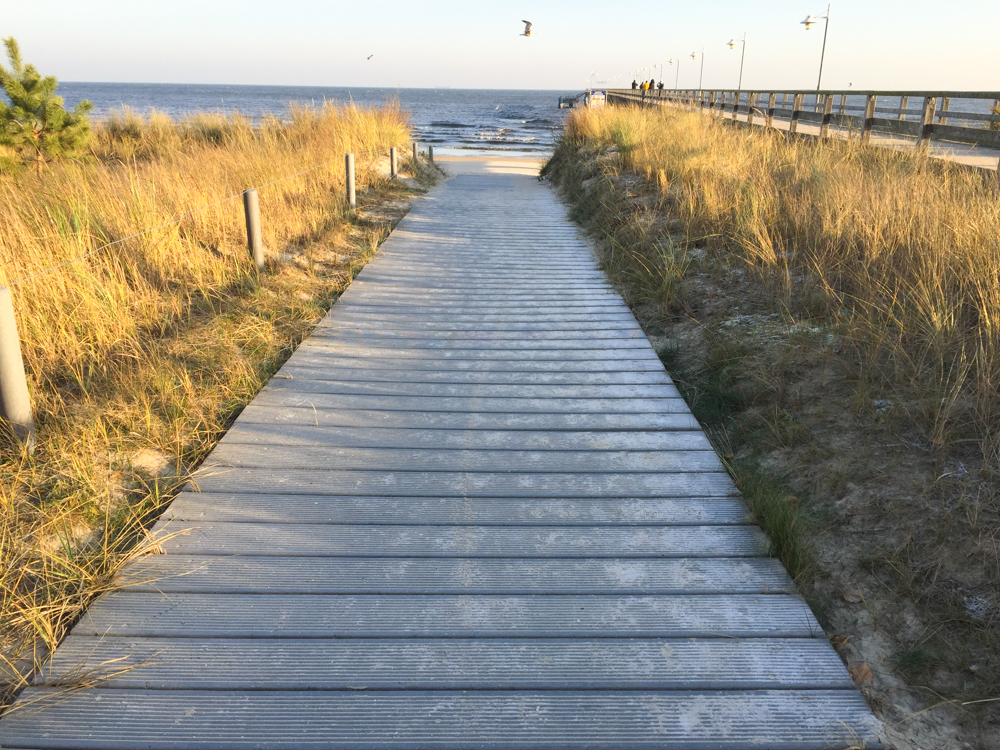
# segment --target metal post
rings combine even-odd
[[[398,176],[397,155],[397,151],[396,147],[390,147],[390,177],[395,180]]]
[[[934,117],[936,110],[937,102],[937,98],[932,96],[924,97],[924,104],[922,120],[920,132],[918,137],[917,148],[918,151],[927,150],[934,131]]]
[[[350,210],[355,210],[357,206],[356,199],[355,176],[354,153],[349,153],[345,155],[345,173],[346,195]]]
[[[29,452],[33,452],[36,444],[36,437],[29,395],[10,290],[6,287],[0,287],[0,416],[11,425],[17,438],[24,443]]]
[[[776,99],[776,93],[769,93],[768,106],[766,118],[766,128],[771,129],[773,127]]]
[[[434,149],[432,145],[428,145],[428,157],[430,162],[433,163],[434,161]]]
[[[258,271],[262,271],[264,267],[264,250],[261,232],[258,195],[256,189],[248,189],[243,191],[243,197],[248,247],[251,257]]]
[[[415,163],[418,161],[418,142],[412,142],[412,158]]]
[[[827,42],[831,6],[829,3],[828,6],[825,18],[824,37],[822,47],[821,58],[817,86],[817,92],[821,89],[822,76],[825,57],[825,50]]]
[[[832,119],[833,95],[827,95],[824,102],[821,130],[821,138],[825,139],[829,138],[830,128],[830,124]]]
[[[867,100],[866,105],[864,122],[861,135],[861,142],[866,144],[870,142],[872,132],[874,124],[876,110],[877,96],[873,94],[869,94]]]
[[[794,95],[789,129],[789,133],[793,134],[797,133],[798,123],[803,101],[803,94],[799,93]]]

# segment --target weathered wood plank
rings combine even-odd
[[[807,605],[798,597],[783,595],[562,595],[502,596],[472,595],[318,595],[164,594],[125,591],[108,594],[95,602],[74,628],[73,635],[167,637],[536,637],[758,637],[813,638],[823,634]]]
[[[270,383],[255,399],[255,403],[265,406],[274,406],[391,411],[458,412],[533,413],[618,414],[669,413],[684,413],[689,410],[681,397],[619,398],[541,398],[485,397],[407,396],[326,393],[309,390],[296,390],[297,380],[277,380]]]
[[[159,521],[155,527],[161,550],[169,554],[191,554],[320,557],[356,556],[413,557],[476,557],[503,558],[536,557],[594,558],[673,557],[752,557],[768,554],[769,543],[756,526],[725,525],[721,526],[590,527],[572,526],[435,526],[417,525],[281,524],[201,521],[193,522],[168,519]]]
[[[511,689],[642,689],[685,690],[851,689],[854,685],[838,656],[823,639],[474,639],[231,639],[99,638],[71,636],[42,679],[47,682],[69,679],[81,672],[108,676],[100,680],[101,688],[234,690]]]
[[[669,383],[647,384],[569,385],[537,384],[486,384],[389,382],[385,381],[368,382],[297,378],[277,378],[267,386],[276,390],[332,394],[362,394],[379,395],[462,398],[598,399],[648,399],[679,398],[680,394],[675,386]]]
[[[704,433],[690,430],[686,431],[629,432],[619,431],[531,431],[400,429],[365,427],[317,427],[305,425],[256,424],[240,421],[228,430],[221,442],[227,445],[283,445],[394,448],[497,450],[601,451],[676,451],[713,450]]]
[[[308,347],[301,347],[288,359],[288,364],[306,366],[350,367],[355,369],[423,371],[442,372],[522,372],[526,373],[545,372],[559,373],[570,372],[597,372],[606,373],[629,372],[653,372],[663,375],[664,369],[660,360],[631,351],[627,356],[605,359],[564,359],[514,358],[506,359],[416,358],[408,355],[398,356],[396,350],[382,349],[375,353],[315,351]]]
[[[165,554],[145,556],[129,564],[119,577],[119,584],[133,591],[173,593],[310,594],[647,594],[796,593],[795,587],[779,562],[772,558],[602,559],[573,560],[545,558],[511,559],[456,558],[341,558],[189,555]]]
[[[834,750],[857,747],[857,738],[873,738],[865,747],[876,749],[880,725],[857,690],[762,691],[630,691],[458,692],[446,691],[364,692],[267,691],[245,692],[93,690],[75,693],[55,688],[26,689],[23,700],[34,701],[34,710],[14,712],[0,725],[0,742],[6,747],[24,747],[24,738],[34,739],[33,746],[50,750],[114,750],[140,747],[167,750],[210,747],[216,750],[297,750],[306,747],[322,750],[355,750],[359,748],[439,748],[443,750],[592,748],[658,750],[697,750],[705,748],[791,750]]]
[[[216,467],[238,467],[279,469],[377,471],[518,472],[594,473],[661,472],[665,473],[724,472],[723,463],[711,448],[693,451],[527,451],[511,449],[474,450],[458,448],[386,448],[323,446],[289,446],[285,445],[220,443],[202,465],[204,470],[214,471]]]
[[[329,380],[374,383],[382,382],[399,383],[426,383],[522,385],[627,385],[640,384],[651,385],[672,383],[666,372],[647,371],[619,372],[523,372],[452,370],[420,370],[397,368],[378,369],[358,367],[322,367],[317,364],[305,366],[287,363],[273,379],[308,380]]]
[[[214,467],[197,473],[192,482],[203,491],[247,493],[258,492],[301,494],[399,496],[523,497],[595,497],[721,497],[738,494],[730,478],[725,472],[596,474],[559,473],[433,472],[412,471],[408,472],[325,470],[302,471],[269,469]]]
[[[739,497],[705,498],[637,498],[615,499],[420,497],[393,497],[214,493],[208,492],[181,492],[162,517],[196,522],[211,521],[319,524],[330,523],[363,524],[549,526],[629,526],[644,525],[705,526],[750,523],[750,515],[746,503]]]
[[[554,413],[424,412],[351,409],[325,409],[310,404],[297,407],[267,406],[254,402],[243,410],[237,423],[272,423],[277,425],[358,426],[372,425],[376,427],[478,430],[644,430],[697,430],[700,426],[690,413],[669,413],[615,414],[602,413],[592,414]]]

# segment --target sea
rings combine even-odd
[[[510,90],[434,88],[430,89],[394,88],[113,83],[61,82],[58,91],[69,109],[85,98],[95,106],[93,116],[99,118],[128,107],[143,115],[153,110],[177,118],[189,113],[206,111],[237,112],[256,118],[264,114],[283,115],[292,102],[302,104],[330,102],[376,105],[397,101],[409,114],[415,138],[422,143],[434,145],[436,152],[443,154],[489,155],[507,151],[510,155],[551,151],[562,129],[563,119],[569,110],[558,108],[559,96],[576,95],[579,91]]]

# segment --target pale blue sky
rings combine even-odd
[[[438,2],[303,0],[35,0],[29,3],[0,0],[0,35],[17,37],[26,59],[63,80],[96,81],[291,84],[343,86],[470,87],[580,89],[591,72],[607,78],[682,56],[680,86],[693,88],[698,82],[697,64],[689,53],[705,47],[705,87],[735,87],[739,68],[739,47],[730,51],[725,42],[748,32],[744,87],[815,88],[823,32],[821,23],[808,32],[798,23],[808,14],[823,14],[826,4],[823,0],[618,2],[519,0],[484,3],[443,0]],[[1000,90],[1000,0],[840,0],[833,3],[823,87]],[[522,17],[535,23],[536,37],[519,37]],[[667,83],[673,85],[673,69],[668,66]]]

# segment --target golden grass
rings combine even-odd
[[[0,673],[22,671],[55,645],[92,596],[107,588],[122,563],[149,541],[147,529],[168,498],[242,405],[246,404],[351,279],[388,231],[387,221],[348,215],[344,199],[343,154],[356,152],[360,206],[408,193],[379,175],[376,154],[409,142],[408,119],[397,107],[292,107],[286,121],[266,117],[255,126],[247,117],[196,114],[177,122],[157,114],[145,119],[128,112],[97,125],[91,160],[63,163],[45,172],[0,176],[0,282],[10,283],[193,211],[180,222],[125,241],[12,288],[38,432],[37,453],[23,454],[8,434],[0,440],[0,656],[10,663]],[[268,269],[259,275],[248,257],[240,191],[258,185]],[[330,165],[287,180],[272,182],[325,162]],[[8,687],[20,682],[8,673]]]
[[[970,440],[979,445],[984,472],[1000,472],[1000,188],[994,176],[923,157],[849,143],[796,139],[761,130],[736,129],[700,114],[661,109],[609,108],[575,111],[567,122],[564,149],[617,150],[616,158],[603,160],[606,179],[618,179],[618,170],[639,175],[657,188],[659,206],[686,244],[702,244],[712,251],[734,256],[769,279],[777,299],[793,317],[812,316],[837,329],[864,391],[894,399],[939,450]]]

